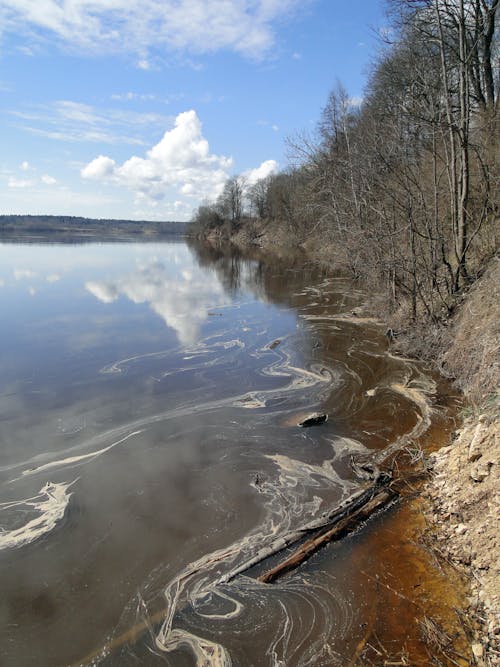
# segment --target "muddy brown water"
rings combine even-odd
[[[368,295],[344,277],[326,273],[300,259],[268,262],[175,243],[78,245],[0,244],[0,593],[0,663],[2,667],[84,665],[281,665],[432,664],[432,649],[422,640],[421,621],[429,615],[452,636],[458,665],[464,639],[452,613],[461,598],[418,542],[421,519],[416,504],[407,500],[379,516],[342,543],[326,547],[297,570],[271,586],[257,582],[251,570],[226,583],[227,575],[271,540],[308,521],[359,488],[349,464],[351,456],[383,458],[388,448],[419,442],[428,447],[444,442],[452,426],[453,396],[417,363],[391,355],[382,326],[358,313]],[[296,427],[301,418],[316,410],[330,415],[325,424],[307,429]]]

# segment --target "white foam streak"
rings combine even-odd
[[[186,646],[190,648],[195,658],[197,667],[230,667],[232,663],[230,655],[223,645],[204,639],[186,631],[175,629],[170,632],[168,643],[168,650],[172,651],[182,646]],[[166,650],[165,645],[157,644],[161,649]]]
[[[73,482],[69,483],[56,483],[48,482],[40,491],[38,496],[23,500],[0,504],[0,510],[15,509],[26,512],[34,512],[38,515],[19,528],[10,531],[0,528],[0,550],[4,549],[19,548],[31,543],[53,530],[57,524],[63,519],[71,494],[67,491]]]
[[[43,465],[23,471],[22,476],[29,476],[52,469],[60,468],[66,466],[72,465],[86,461],[93,460],[134,436],[141,434],[143,430],[137,430],[114,442],[108,446],[96,451],[91,452],[78,456],[68,457],[64,459],[53,461]],[[15,479],[11,481],[17,481]]]
[[[156,646],[167,653],[173,651],[183,644],[189,646],[195,655],[197,665],[207,667],[226,667],[232,664],[230,655],[224,647],[177,628],[173,627],[176,611],[187,602],[199,616],[222,620],[237,617],[242,611],[244,606],[221,589],[239,573],[248,568],[258,554],[287,534],[294,526],[317,515],[322,502],[318,496],[309,497],[311,488],[332,487],[336,486],[345,493],[350,484],[341,480],[328,460],[319,467],[281,455],[267,456],[278,467],[278,478],[265,481],[259,486],[266,499],[265,505],[266,513],[263,524],[228,547],[208,554],[188,565],[167,585],[164,592],[168,611],[164,622],[156,638]],[[203,599],[211,594],[213,599],[218,598],[234,603],[233,609],[224,613],[199,613],[198,608]]]

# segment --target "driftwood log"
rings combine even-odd
[[[271,583],[287,572],[297,567],[317,551],[328,543],[337,540],[354,531],[361,523],[365,521],[375,512],[385,506],[394,499],[396,494],[389,486],[380,490],[355,511],[346,511],[342,518],[338,518],[332,527],[322,529],[306,541],[289,556],[274,567],[258,577],[258,580],[264,583]]]
[[[228,583],[237,576],[309,536],[307,542],[302,544],[299,550],[312,540],[322,539],[317,547],[304,557],[301,562],[329,541],[339,538],[352,531],[374,512],[390,502],[397,495],[390,486],[392,480],[392,475],[378,471],[375,478],[370,484],[366,483],[359,489],[329,511],[323,512],[320,516],[296,529],[273,540],[262,548],[252,557],[224,575],[219,579],[218,583]],[[345,533],[342,522],[351,518],[355,518],[355,523]],[[338,538],[332,533],[330,537],[325,536],[338,527],[339,529]],[[381,502],[373,504],[372,502],[376,497]]]

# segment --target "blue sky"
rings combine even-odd
[[[0,0],[0,212],[142,219],[185,220],[202,200],[217,195],[226,177],[242,173],[251,181],[287,165],[286,138],[303,131],[313,131],[327,96],[337,80],[341,80],[355,104],[362,96],[369,66],[379,46],[376,34],[386,23],[383,0],[121,0]]]

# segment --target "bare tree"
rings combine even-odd
[[[217,208],[221,216],[229,221],[234,225],[239,223],[243,214],[243,207],[245,183],[244,177],[240,176],[234,176],[226,181],[224,188],[217,201]]]

